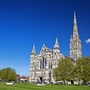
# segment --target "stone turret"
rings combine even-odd
[[[53,52],[60,53],[60,49],[58,41],[58,38],[56,38],[56,43],[55,41]]]
[[[35,55],[36,54],[35,45],[33,45],[33,49],[32,50],[31,55]]]

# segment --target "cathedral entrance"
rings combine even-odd
[[[40,81],[42,84],[43,79],[41,75],[40,77]]]

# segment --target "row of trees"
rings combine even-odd
[[[63,81],[65,84],[65,81],[71,81],[69,80],[73,79],[78,81],[83,80],[84,83],[88,82],[89,80],[90,82],[90,57],[85,57],[87,58],[81,58],[77,59],[75,63],[74,63],[68,58],[63,59],[59,60],[58,67],[54,68],[53,72],[53,76],[56,81]]]
[[[0,79],[2,80],[13,81],[11,80],[15,81],[16,79],[16,73],[15,69],[9,68],[3,68],[5,69],[1,69],[0,72]]]

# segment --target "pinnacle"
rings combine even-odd
[[[56,41],[54,47],[55,48],[59,48],[58,39],[56,36]]]
[[[32,54],[36,54],[35,47],[35,45],[33,45]]]
[[[76,24],[77,26],[76,15],[75,10],[74,12],[74,24]]]

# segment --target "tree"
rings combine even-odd
[[[85,57],[87,58],[80,58],[76,60],[76,78],[79,80],[83,80],[86,85],[86,82],[90,81],[90,57]]]
[[[53,76],[56,81],[60,80],[57,78],[59,77],[58,74],[58,67],[57,67],[53,69]]]
[[[12,80],[16,80],[16,73],[15,69],[9,68],[5,68],[1,70],[1,79],[3,80],[7,80],[11,81]]]
[[[0,80],[1,78],[1,69],[0,71]]]
[[[10,69],[8,75],[8,79],[9,81],[16,80],[16,73],[14,69]]]
[[[56,67],[53,71],[53,76],[55,80],[59,81],[63,80],[65,84],[65,81],[69,81],[72,77],[72,73],[74,69],[75,68],[73,63],[72,62],[69,58],[67,58],[59,60],[58,67]]]

